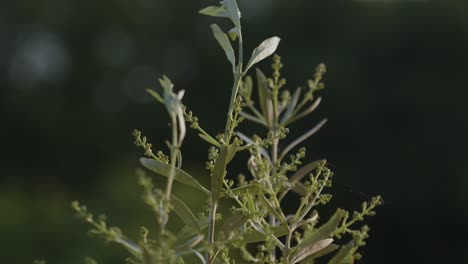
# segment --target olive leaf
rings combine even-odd
[[[273,54],[276,50],[280,41],[279,37],[274,36],[263,41],[260,45],[255,48],[249,61],[246,67],[245,72],[246,72],[255,64],[259,62],[269,56]]]
[[[171,168],[171,166],[158,160],[145,158],[140,158],[140,163],[146,168],[162,176],[169,177]],[[175,175],[174,179],[179,182],[183,184],[194,188],[199,190],[203,192],[207,195],[211,195],[210,191],[205,188],[196,180],[189,174],[181,169],[175,168]]]
[[[351,241],[346,244],[346,245],[341,247],[340,249],[333,257],[328,263],[329,264],[337,264],[348,263],[347,260],[352,257],[353,247],[354,249],[355,245],[354,241]]]
[[[285,122],[291,115],[295,109],[299,99],[300,94],[302,90],[302,88],[300,87],[295,90],[295,91],[290,102],[289,103],[286,110],[283,115],[280,122],[281,123]]]
[[[273,122],[273,109],[272,94],[268,87],[268,83],[267,79],[261,70],[257,68],[256,70],[257,82],[257,86],[261,110],[265,120],[268,126],[271,126]]]
[[[235,54],[231,44],[226,34],[221,30],[217,24],[212,24],[211,27],[215,38],[223,49],[226,55],[226,56],[231,63],[234,70],[235,64]]]
[[[171,194],[171,200],[173,208],[177,215],[183,220],[186,225],[191,227],[192,228],[196,231],[201,232],[201,229],[199,224],[198,221],[195,216],[186,204],[181,200],[175,196]]]
[[[329,245],[322,249],[310,255],[303,260],[307,261],[312,260],[323,256],[328,254],[340,248],[340,246],[336,244],[329,244]]]
[[[305,233],[302,242],[291,250],[295,254],[299,252],[303,252],[305,248],[310,247],[319,241],[330,238],[340,223],[343,216],[343,211],[339,208],[330,219],[324,224],[317,229]],[[329,244],[332,242],[331,240]]]
[[[267,239],[268,234],[265,233],[254,229],[248,229],[242,233],[242,238],[243,238],[241,242],[248,243],[252,243],[264,241]],[[270,229],[271,234],[275,236],[276,237],[281,237],[287,234],[288,232],[288,227],[286,226],[271,226]]]
[[[227,236],[233,232],[235,232],[243,225],[249,220],[249,218],[241,214],[233,214],[225,220],[220,230],[225,236]]]
[[[224,0],[224,5],[226,9],[229,16],[236,27],[240,27],[240,20],[241,14],[239,9],[235,0]]]
[[[216,17],[223,17],[228,18],[229,16],[226,9],[223,7],[213,6],[209,6],[199,11],[199,14]]]
[[[236,27],[233,28],[228,31],[228,33],[229,37],[234,41],[236,40],[239,34],[239,29]]]
[[[203,134],[198,134],[199,136],[200,137],[206,141],[207,142],[219,148],[221,146],[219,142],[218,142],[213,138],[210,136]]]
[[[299,262],[313,254],[325,248],[330,245],[333,241],[332,237],[327,239],[319,240],[319,241],[304,246],[299,250],[292,255],[291,260],[290,259],[291,264],[294,264]]]
[[[223,180],[226,174],[226,168],[228,160],[228,147],[223,145],[220,150],[219,154],[214,164],[214,166],[211,178],[211,182],[212,198],[213,200],[217,200],[219,199],[222,187]]]
[[[159,102],[163,104],[164,104],[164,100],[161,96],[160,94],[155,91],[151,89],[146,89],[147,92]]]

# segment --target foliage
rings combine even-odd
[[[322,81],[326,68],[324,64],[317,65],[313,78],[308,81],[306,88],[299,87],[292,93],[285,89],[286,81],[281,75],[282,64],[279,56],[274,54],[272,66],[273,72],[269,78],[259,69],[255,69],[257,97],[253,96],[254,87],[253,78],[246,74],[256,64],[274,53],[280,41],[278,37],[268,38],[255,48],[247,64],[243,65],[243,39],[240,19],[241,15],[235,0],[226,0],[219,6],[209,6],[199,12],[205,15],[230,19],[234,27],[226,33],[216,23],[211,26],[214,35],[232,66],[234,82],[224,132],[213,137],[201,127],[198,118],[181,102],[185,91],[173,92],[174,85],[167,76],[160,77],[159,82],[163,90],[162,94],[152,90],[147,90],[158,102],[165,105],[171,124],[172,136],[170,141],[166,141],[170,154],[161,151],[153,152],[152,146],[139,130],[134,130],[135,144],[143,149],[146,157],[139,160],[144,168],[167,179],[165,188],[155,185],[144,170],[138,170],[139,182],[143,189],[144,201],[154,213],[158,228],[156,234],[149,234],[148,230],[142,226],[138,242],[133,242],[116,227],[109,226],[104,216],[95,217],[76,201],[71,204],[78,216],[93,227],[90,233],[123,246],[131,255],[127,263],[151,264],[162,263],[179,264],[194,256],[202,263],[280,263],[285,264],[326,262],[330,264],[351,263],[360,258],[358,248],[364,245],[370,229],[366,226],[354,227],[367,216],[375,215],[374,208],[383,202],[378,196],[362,204],[362,211],[351,214],[339,207],[327,221],[320,218],[317,208],[329,202],[332,196],[323,191],[332,185],[333,172],[327,167],[326,159],[304,164],[306,149],[297,147],[321,128],[327,120],[323,120],[303,135],[293,140],[283,148],[279,147],[281,141],[286,139],[290,125],[313,112],[322,100],[315,94],[325,87]],[[180,150],[186,134],[186,122],[210,145],[206,167],[211,179],[210,188],[206,188],[189,173],[182,169],[182,154]],[[207,212],[193,212],[184,201],[171,192],[175,181],[193,188],[207,199]],[[235,168],[229,168],[229,163],[243,150],[250,154],[246,165],[250,175],[239,174],[235,183],[232,179]],[[264,126],[268,132],[263,137],[259,135],[248,136],[238,130],[239,125],[246,120]],[[300,196],[298,206],[293,214],[286,214],[282,203],[287,195],[294,199]],[[170,212],[175,212],[184,224],[178,231],[169,229]],[[220,214],[218,208],[222,199],[232,200],[233,204],[229,214]],[[237,56],[232,45],[233,41],[238,43]],[[96,263],[90,259],[86,263]]]

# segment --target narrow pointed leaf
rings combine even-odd
[[[184,223],[192,228],[196,231],[201,232],[201,229],[195,216],[186,204],[181,200],[175,196],[171,194],[171,203],[176,213],[184,222]]]
[[[140,158],[140,162],[143,166],[151,171],[163,176],[168,177],[170,173],[171,167],[170,165],[162,162],[158,160],[145,158]],[[181,169],[175,168],[175,180],[185,185],[192,187],[201,191],[210,196],[210,191],[205,188],[189,174]]]
[[[185,241],[191,237],[196,235],[200,233],[196,231],[191,227],[187,225],[184,225],[177,234],[177,242],[178,244],[182,244]],[[209,222],[207,217],[202,217],[204,218],[198,218],[197,221],[198,225],[202,231],[208,228],[208,224]]]
[[[291,264],[294,264],[299,262],[313,254],[325,248],[330,245],[333,241],[333,238],[329,238],[327,239],[320,240],[314,243],[302,246],[301,249],[294,253],[291,258]]]
[[[291,100],[288,105],[286,111],[283,115],[281,119],[280,123],[282,123],[289,118],[292,113],[295,109],[298,102],[299,97],[302,90],[301,87],[297,88],[293,95]]]
[[[254,144],[254,141],[250,138],[241,132],[237,131],[236,130],[236,135],[246,142],[249,143]],[[265,148],[261,147],[259,148],[262,155],[267,158],[270,159],[269,155]]]
[[[228,154],[227,155],[227,163],[229,163],[233,158],[237,151],[238,139],[239,138],[235,138],[233,143],[227,147]]]
[[[248,243],[252,243],[264,241],[266,240],[267,236],[266,234],[253,229],[250,229],[242,233],[243,238],[242,242]],[[271,228],[271,230],[272,234],[276,237],[281,237],[287,234],[288,232],[288,227],[284,226],[274,226],[269,228]]]
[[[283,223],[286,223],[286,220],[283,215],[279,213],[277,209],[266,199],[264,195],[260,195],[260,199],[267,208],[272,215],[273,215]]]
[[[265,40],[256,48],[255,48],[249,61],[246,67],[246,71],[255,64],[259,62],[269,56],[273,54],[276,50],[280,41],[279,37],[274,36]]]
[[[219,142],[218,142],[213,138],[204,134],[198,134],[200,137],[209,143],[217,147],[220,147],[221,146]]]
[[[312,172],[317,168],[324,165],[326,162],[325,158],[321,160],[313,161],[313,162],[306,164],[308,165],[303,166],[292,175],[289,179],[289,183],[294,184],[298,183],[300,181],[306,176],[310,174]]]
[[[220,29],[218,25],[212,23],[211,27],[215,38],[223,49],[226,55],[226,56],[231,63],[233,68],[235,67],[235,54],[231,44],[226,34]]]
[[[147,92],[159,102],[163,104],[164,104],[164,100],[161,96],[160,94],[155,91],[151,89],[146,89]]]
[[[289,144],[282,152],[279,158],[279,160],[283,160],[281,159],[286,156],[288,153],[290,151],[296,146],[314,134],[329,120],[325,118],[318,124],[312,128],[304,134]]]
[[[301,112],[292,116],[288,117],[290,118],[281,123],[284,126],[288,125],[306,116],[311,113],[318,107],[321,102],[321,97],[318,97],[314,102],[314,103]]]
[[[176,245],[175,249],[177,250],[175,251],[183,251],[194,247],[200,243],[203,240],[204,236],[204,235],[199,234],[189,239],[184,241],[182,244]]]
[[[317,229],[310,232],[306,232],[304,235],[303,241],[297,246],[293,249],[296,252],[300,252],[306,247],[312,245],[321,240],[323,240],[331,237],[332,233],[336,230],[342,219],[343,215],[343,211],[339,208],[330,219],[326,223],[322,225]]]
[[[355,246],[353,241],[351,241],[346,244],[346,245],[341,247],[339,251],[333,257],[328,263],[329,264],[339,264],[348,263],[346,261],[353,257],[352,256],[354,246]]]
[[[242,83],[242,91],[243,95],[246,99],[250,99],[253,87],[253,83],[252,78],[251,76],[247,76]]]
[[[261,70],[257,68],[256,70],[257,82],[257,86],[261,110],[265,120],[268,126],[272,126],[271,125],[273,121],[272,96],[271,92],[268,87],[268,84],[267,79]]]
[[[215,162],[211,179],[212,199],[214,200],[218,200],[220,196],[221,188],[222,188],[223,180],[226,174],[226,170],[228,154],[228,147],[226,146],[221,146],[221,149],[219,154]]]
[[[259,118],[249,114],[245,112],[240,112],[239,114],[242,116],[246,119],[250,121],[258,123],[262,125],[266,125],[266,123],[262,120]]]
[[[224,0],[224,4],[228,14],[235,26],[238,27],[240,26],[240,18],[241,16],[240,11],[235,0]]]
[[[223,7],[213,6],[209,6],[199,11],[199,14],[216,17],[224,17],[228,18],[229,16],[226,9]]]
[[[228,32],[229,37],[233,40],[231,41],[235,41],[237,38],[239,34],[239,31],[237,27],[235,27],[230,30]]]
[[[321,257],[330,253],[338,249],[340,246],[336,244],[331,244],[321,250],[318,251],[311,255],[306,258],[306,260],[315,259]]]
[[[230,233],[235,232],[243,225],[249,220],[249,218],[241,214],[233,214],[225,220],[220,230],[227,237]]]

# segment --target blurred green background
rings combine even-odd
[[[33,0],[3,2],[0,11],[0,211],[0,257],[2,263],[28,263],[37,258],[47,259],[51,263],[81,263],[84,256],[93,256],[102,263],[122,263],[126,254],[117,246],[103,244],[100,240],[86,236],[88,227],[74,217],[69,205],[71,200],[77,199],[88,205],[93,212],[107,214],[112,224],[120,226],[131,236],[136,236],[140,224],[152,225],[151,214],[141,202],[134,171],[141,153],[132,143],[131,130],[139,127],[157,147],[163,147],[168,134],[166,111],[143,92],[146,87],[156,88],[157,77],[166,73],[179,88],[186,89],[185,103],[197,114],[206,130],[214,134],[222,130],[231,88],[230,68],[208,27],[215,19],[198,15],[198,10],[217,1],[159,0]],[[468,263],[468,121],[468,87],[466,83],[468,71],[468,1],[406,0],[240,0],[246,49],[251,50],[265,38],[276,35],[282,38],[278,52],[282,57],[289,90],[306,83],[318,63],[325,62],[328,66],[321,108],[304,122],[291,128],[291,137],[311,127],[323,117],[329,117],[327,125],[307,143],[308,159],[327,158],[335,172],[334,205],[357,209],[361,201],[380,193],[386,201],[376,217],[369,219],[371,237],[363,251],[364,263]],[[190,171],[202,171],[207,145],[191,133],[183,149],[185,166]],[[266,73],[271,73],[268,60],[260,65]],[[254,128],[246,131],[260,133],[265,132]],[[226,29],[226,22],[215,20]]]

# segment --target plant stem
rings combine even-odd
[[[233,118],[233,114],[235,101],[238,93],[241,80],[244,75],[242,67],[243,63],[243,41],[240,24],[238,27],[239,34],[238,38],[239,50],[239,57],[238,64],[235,68],[235,71],[233,72],[234,80],[227,117],[224,136],[224,143],[226,146],[230,144],[230,141],[233,133],[231,129]],[[209,243],[212,247],[215,243],[214,239],[215,235],[216,215],[217,208],[218,204],[218,198],[214,199],[212,196],[210,207],[209,218],[208,235]],[[212,256],[210,252],[213,248],[211,248],[206,252],[205,262],[209,264],[213,263],[216,257],[216,254]],[[213,192],[213,188],[217,188],[217,186],[211,186]]]
[[[211,202],[209,214],[209,218],[208,235],[209,244],[214,245],[214,235],[216,220],[216,214],[218,202],[217,200],[213,201],[213,199]],[[208,264],[213,263],[211,262],[215,259],[211,257],[210,249],[211,250],[213,250],[213,248],[209,249],[206,254],[205,261]]]
[[[170,159],[171,163],[171,168],[167,183],[166,192],[166,200],[169,201],[170,199],[172,188],[173,181],[175,176],[175,171],[177,155],[178,138],[177,123],[176,115],[175,114],[171,114],[172,128],[172,136],[171,155]]]

